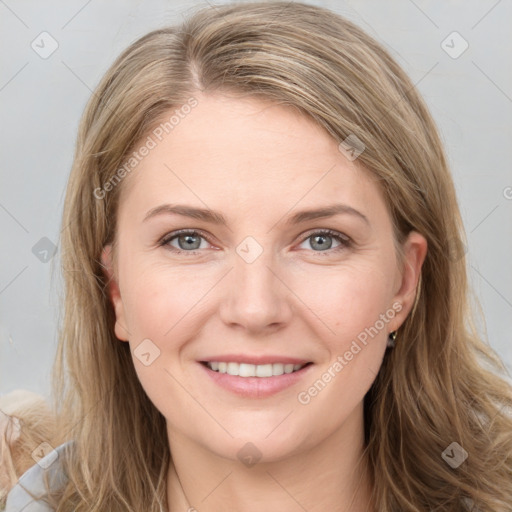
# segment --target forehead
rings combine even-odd
[[[142,203],[146,197],[148,209],[158,200],[187,198],[196,201],[201,200],[226,203],[234,205],[242,202],[255,208],[264,204],[282,204],[285,209],[300,200],[303,207],[310,201],[317,205],[320,197],[330,202],[347,198],[361,202],[373,201],[377,192],[371,175],[355,161],[349,161],[339,150],[337,141],[312,119],[290,107],[254,98],[235,98],[224,95],[198,95],[195,107],[158,140],[154,130],[149,134],[154,146],[140,162],[134,172],[122,183],[124,201]],[[162,124],[171,117],[172,112],[163,117]],[[147,135],[141,142],[148,141]]]

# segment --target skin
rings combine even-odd
[[[311,120],[286,107],[250,98],[241,99],[218,94],[206,96],[197,94],[198,104],[139,164],[136,172],[125,178],[119,210],[117,262],[113,260],[111,246],[105,246],[102,258],[110,283],[109,292],[116,312],[116,338],[129,343],[132,352],[147,338],[161,353],[148,367],[133,357],[138,377],[149,398],[166,419],[169,443],[173,459],[168,474],[168,510],[186,511],[190,506],[201,512],[238,511],[280,510],[284,512],[329,510],[359,512],[370,510],[371,478],[359,460],[364,446],[363,399],[380,369],[389,333],[399,328],[411,309],[427,245],[424,237],[413,231],[404,244],[405,264],[399,265],[395,251],[391,221],[384,199],[371,174],[339,151],[337,142]],[[244,398],[214,384],[198,361],[213,354],[282,354],[313,362],[305,377],[292,386],[266,398]],[[402,307],[306,406],[296,398],[326,372],[365,328],[371,326],[397,302]],[[163,203],[184,204],[221,212],[227,219],[228,227],[176,215],[161,215],[144,222],[147,211]],[[355,215],[343,214],[287,226],[285,221],[296,212],[335,203],[348,204],[366,216],[367,223]],[[200,230],[210,238],[199,238],[194,252],[176,237],[163,247],[157,243],[165,235],[184,228]],[[264,251],[250,264],[235,251],[248,235],[254,238]],[[252,442],[262,456],[258,463],[247,468],[236,455],[247,442]],[[349,247],[327,236],[320,250],[314,235],[322,229],[332,229],[351,238]],[[172,248],[190,252],[174,253]]]

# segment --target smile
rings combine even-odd
[[[295,372],[303,368],[307,364],[288,364],[276,363],[255,365],[255,364],[231,362],[212,362],[206,362],[207,367],[213,371],[234,376],[245,377],[255,377],[266,378]]]
[[[212,357],[208,360],[198,361],[199,365],[206,377],[217,386],[239,397],[257,399],[269,397],[299,384],[311,372],[315,365],[309,361],[286,357],[272,357],[223,356],[219,357]]]

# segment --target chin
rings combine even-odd
[[[218,429],[216,435],[200,436],[204,438],[196,441],[207,450],[222,458],[241,462],[249,467],[254,463],[269,463],[281,461],[313,447],[319,440],[307,434],[308,430],[305,425],[286,425],[287,419],[280,425],[276,421],[254,424],[250,427],[243,425],[226,425],[227,429],[233,437]],[[252,464],[247,464],[245,460],[252,460]],[[287,415],[282,414],[280,421]]]

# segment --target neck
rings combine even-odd
[[[254,512],[265,510],[279,510],[283,512],[297,512],[303,510],[314,512],[329,510],[340,512],[373,512],[371,505],[371,476],[363,457],[364,441],[362,409],[350,416],[339,431],[312,448],[297,451],[285,459],[268,462],[260,462],[248,468],[236,460],[228,459],[215,454],[181,434],[168,431],[171,451],[173,459],[169,467],[167,483],[169,512],[222,512],[227,509]]]

